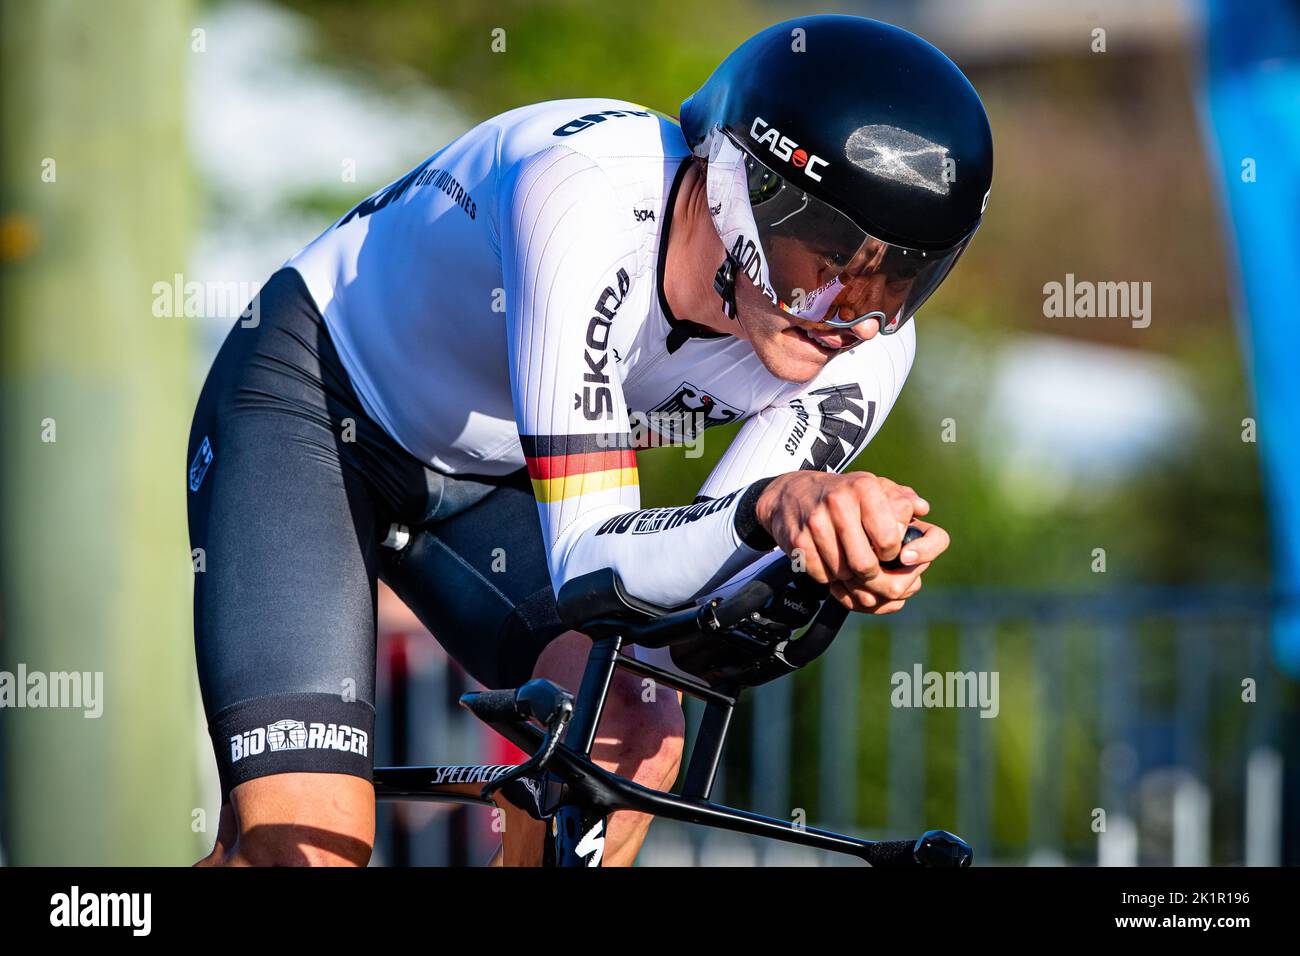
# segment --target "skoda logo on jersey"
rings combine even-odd
[[[691,440],[706,428],[729,423],[738,419],[743,414],[742,410],[729,405],[714,395],[688,382],[683,382],[670,396],[649,411],[650,424],[660,436],[674,443],[683,443]]]
[[[583,376],[584,388],[574,396],[574,408],[581,410],[587,421],[605,420],[613,417],[615,404],[607,369],[610,332],[613,320],[628,294],[630,279],[625,269],[619,268],[614,282],[604,288],[596,301],[585,338],[584,361],[587,369]]]
[[[742,234],[738,234],[731,248],[731,256],[739,265],[741,273],[776,307],[781,305],[778,297],[770,285],[764,281],[765,272],[761,247],[754,239]]]
[[[765,145],[772,154],[800,169],[810,178],[821,182],[822,176],[816,171],[817,167],[825,167],[829,165],[827,161],[800,148],[798,144],[786,137],[760,117],[756,117],[751,125],[750,134],[753,139],[760,144]]]

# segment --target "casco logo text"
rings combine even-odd
[[[802,168],[807,177],[820,182],[823,177],[815,171],[817,166],[829,166],[827,161],[815,155],[811,155],[760,117],[756,117],[751,126],[750,134],[755,141],[766,146],[772,154],[785,161],[789,162],[797,168]]]

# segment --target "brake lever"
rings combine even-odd
[[[504,787],[514,781],[537,774],[544,770],[561,742],[574,713],[570,697],[566,706],[556,707],[547,724],[546,733],[538,750],[526,761],[508,770],[495,780],[485,784],[479,793],[482,799],[489,800]]]

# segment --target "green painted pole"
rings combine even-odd
[[[0,5],[2,180],[0,199],[0,700],[0,824],[6,862],[17,864],[168,864],[193,862],[210,836],[194,832],[202,753],[190,623],[190,571],[184,509],[185,444],[192,397],[191,330],[183,318],[155,317],[152,286],[184,270],[192,190],[185,146],[183,89],[191,55],[192,10],[188,1],[1,0]],[[80,676],[54,706],[33,697],[32,673]]]

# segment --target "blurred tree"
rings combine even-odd
[[[753,4],[730,0],[707,4],[684,4],[676,0],[645,0],[635,3],[603,3],[596,0],[558,0],[546,3],[516,0],[485,4],[472,0],[450,0],[433,9],[420,0],[289,0],[285,4],[315,18],[333,40],[329,55],[415,69],[458,99],[467,110],[485,117],[530,102],[571,97],[604,96],[623,98],[675,115],[681,100],[705,79],[725,53],[777,17],[766,15]]]

